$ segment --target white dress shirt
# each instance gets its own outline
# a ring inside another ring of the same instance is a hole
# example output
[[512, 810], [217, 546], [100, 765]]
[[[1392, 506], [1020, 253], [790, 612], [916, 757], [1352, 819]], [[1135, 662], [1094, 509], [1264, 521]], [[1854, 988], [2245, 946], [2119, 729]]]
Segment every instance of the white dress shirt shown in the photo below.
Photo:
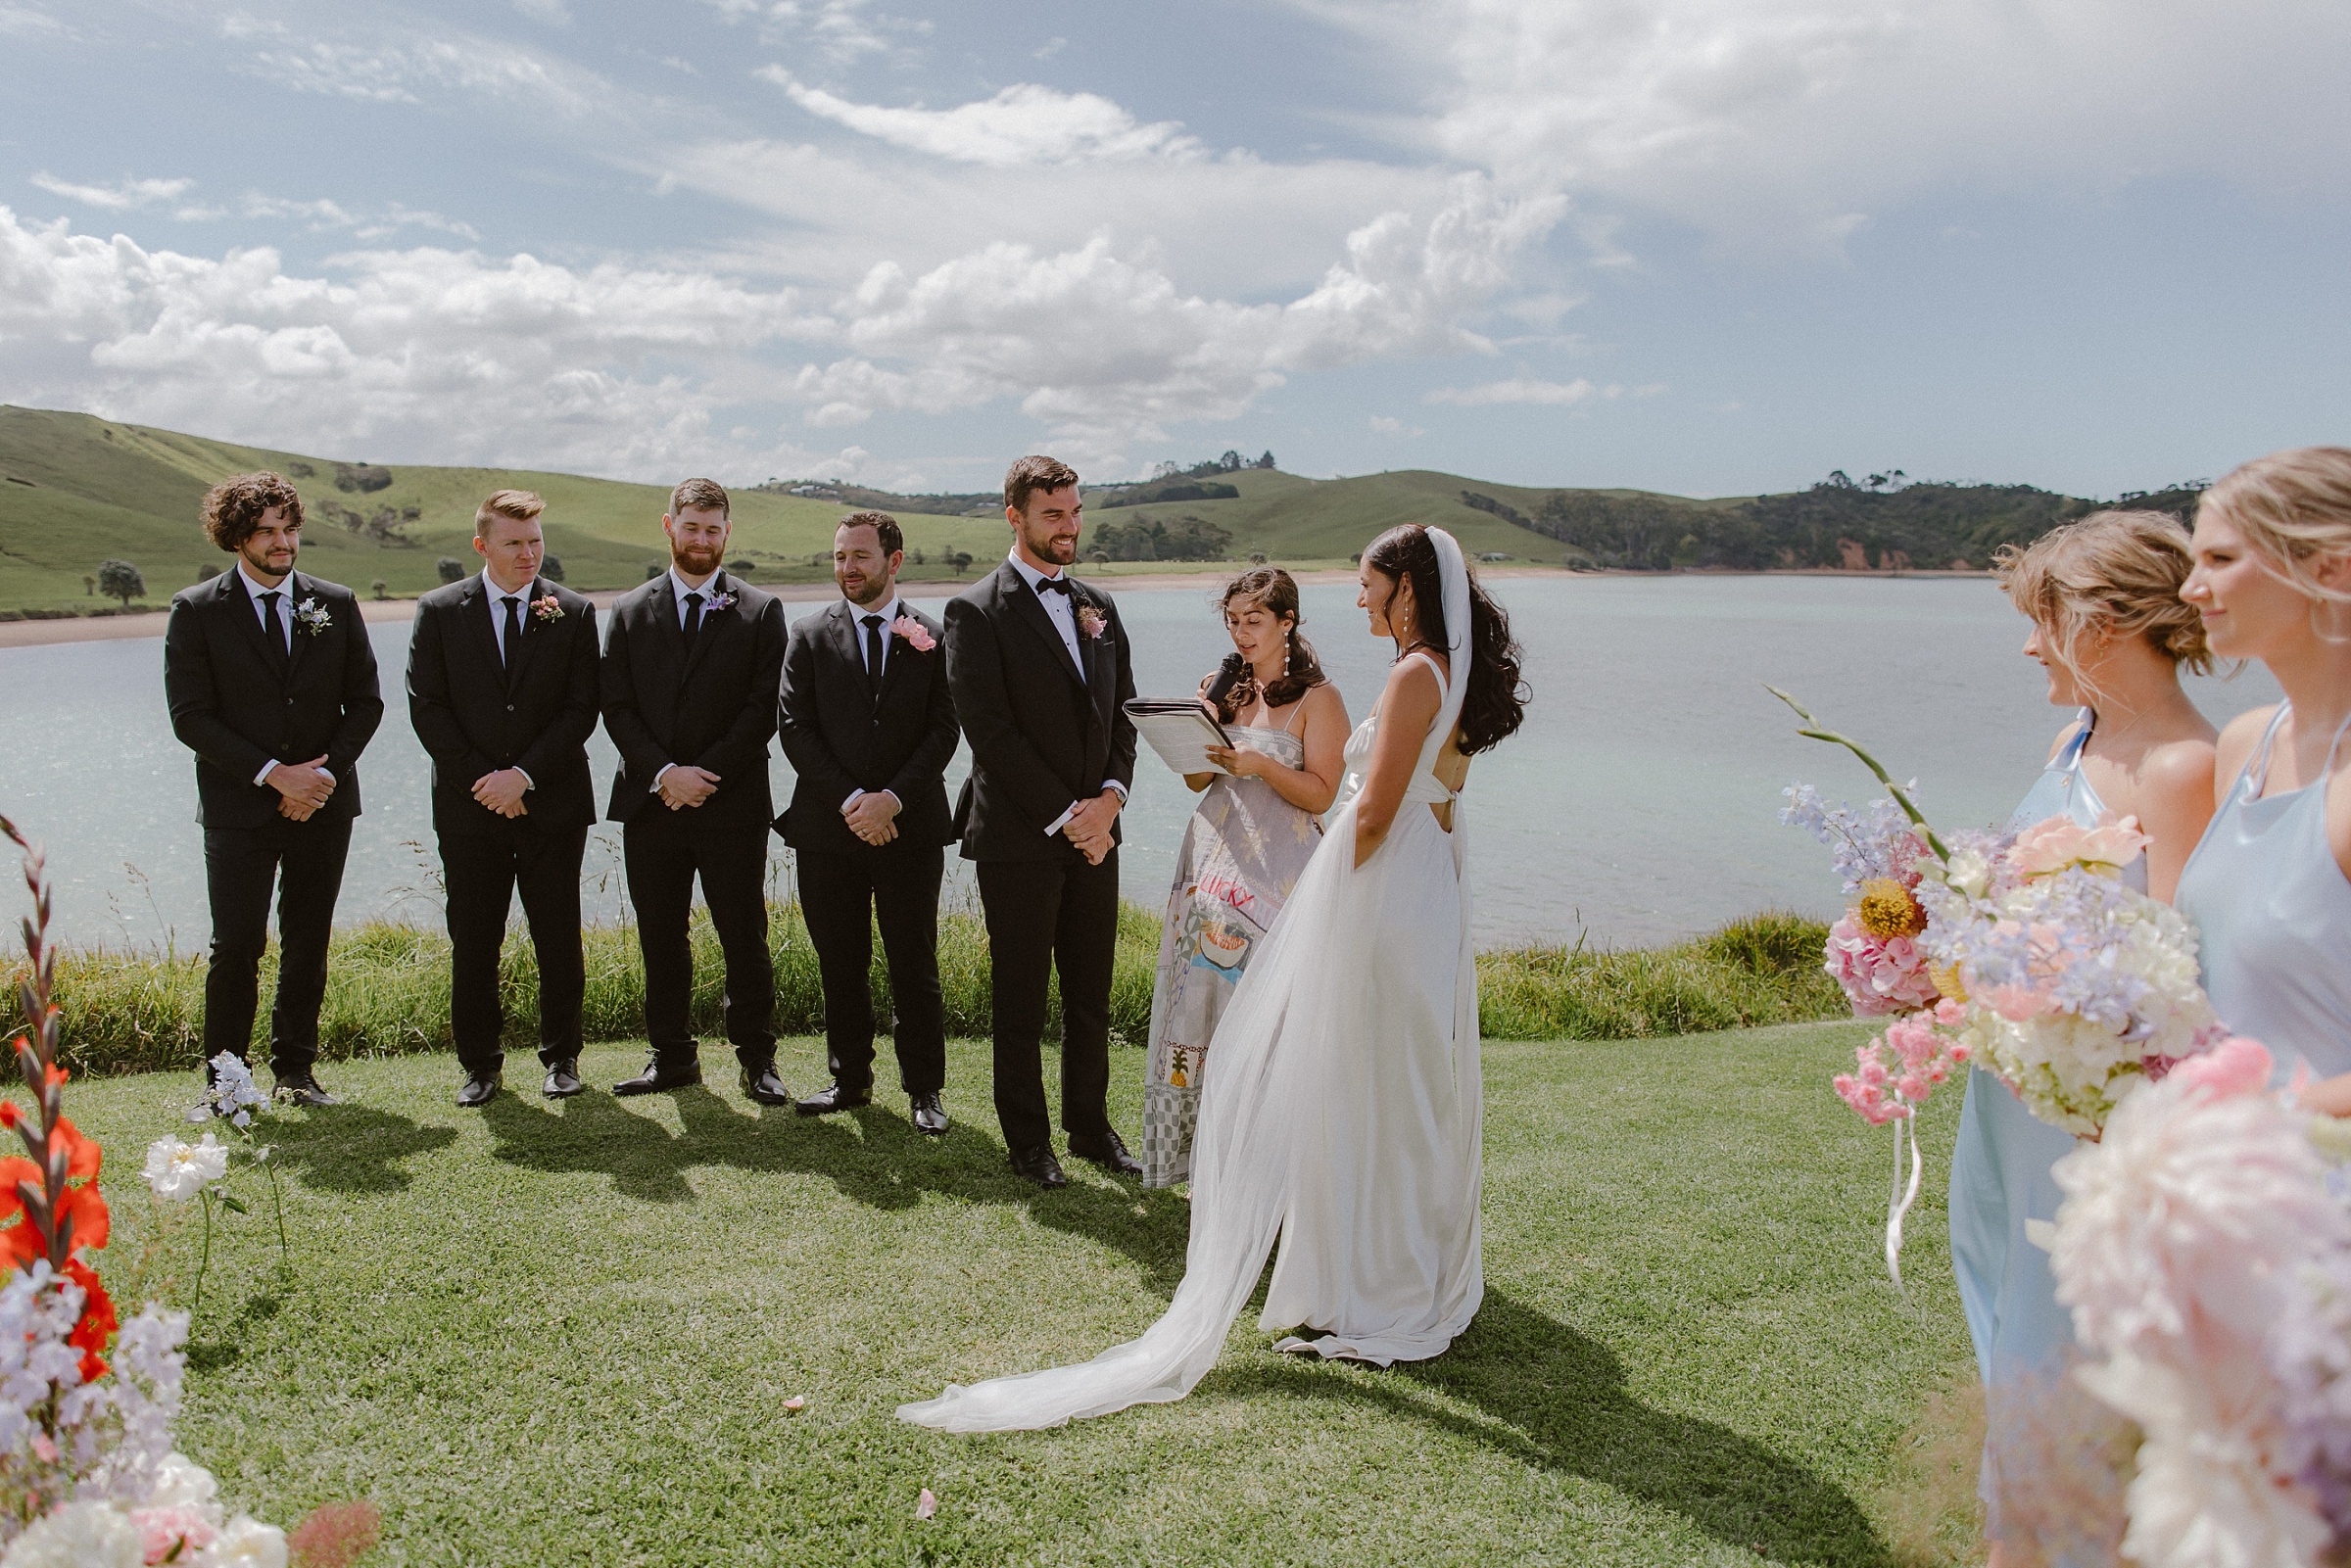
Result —
[[[1074, 597], [1071, 594], [1038, 592], [1036, 586], [1041, 580], [1066, 578], [1066, 571], [1041, 572], [1021, 556], [1017, 544], [1008, 556], [1010, 562], [1041, 603], [1048, 617], [1059, 632], [1082, 682], [1086, 665], [1080, 651]], [[1074, 804], [1043, 831], [1049, 836], [1059, 833], [1075, 813], [1080, 802]], [[1128, 793], [1117, 781], [1104, 780], [1100, 788], [1115, 791], [1123, 802]]]
[[[263, 602], [264, 594], [276, 594], [279, 597], [278, 618], [287, 655], [291, 655], [294, 624], [293, 607], [293, 574], [289, 573], [274, 589], [252, 578], [241, 558], [235, 573], [249, 596], [249, 601], [265, 634], [267, 625], [267, 609]], [[266, 785], [269, 776], [281, 763], [281, 759], [270, 758], [253, 781], [258, 785]], [[322, 766], [317, 771], [332, 784], [336, 782], [333, 773]]]
[[[886, 673], [893, 640], [892, 625], [905, 612], [901, 597], [893, 594], [887, 603], [873, 608], [864, 607], [844, 598], [862, 667], [866, 659], [863, 621], [869, 615], [880, 613], [883, 623], [879, 629], [882, 666], [882, 673]], [[861, 787], [854, 790], [843, 801], [840, 809], [845, 816], [868, 791]], [[903, 806], [894, 792], [885, 789], [880, 793], [888, 794], [894, 805]]]
[[[505, 623], [505, 600], [510, 597], [517, 601], [518, 620], [531, 614], [532, 591], [538, 586], [535, 580], [520, 590], [511, 593], [500, 587], [485, 568], [479, 575], [492, 623], [494, 641], [498, 648], [503, 667], [508, 662], [504, 642]], [[525, 770], [515, 767], [514, 771], [522, 776], [527, 789], [535, 789], [535, 783]]]

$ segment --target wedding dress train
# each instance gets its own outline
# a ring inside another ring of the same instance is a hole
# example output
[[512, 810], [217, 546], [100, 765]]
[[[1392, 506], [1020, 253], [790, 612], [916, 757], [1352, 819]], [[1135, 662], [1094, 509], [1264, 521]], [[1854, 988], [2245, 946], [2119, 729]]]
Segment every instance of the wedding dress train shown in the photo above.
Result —
[[[1440, 1354], [1467, 1325], [1483, 1300], [1480, 1229], [1482, 1101], [1463, 812], [1432, 770], [1460, 716], [1461, 680], [1446, 682], [1430, 659], [1444, 694], [1389, 836], [1361, 868], [1354, 865], [1356, 802], [1380, 717], [1368, 717], [1347, 743], [1351, 790], [1217, 1026], [1195, 1132], [1186, 1271], [1166, 1313], [1141, 1337], [1080, 1364], [948, 1388], [936, 1399], [898, 1407], [906, 1421], [958, 1432], [1043, 1428], [1142, 1403], [1180, 1401], [1213, 1365], [1278, 1238], [1280, 1245], [1261, 1327], [1303, 1327], [1323, 1337], [1285, 1340], [1279, 1348], [1386, 1363]], [[1467, 672], [1469, 615], [1466, 570], [1457, 542], [1435, 529], [1453, 671]], [[1429, 808], [1455, 802], [1450, 834]]]

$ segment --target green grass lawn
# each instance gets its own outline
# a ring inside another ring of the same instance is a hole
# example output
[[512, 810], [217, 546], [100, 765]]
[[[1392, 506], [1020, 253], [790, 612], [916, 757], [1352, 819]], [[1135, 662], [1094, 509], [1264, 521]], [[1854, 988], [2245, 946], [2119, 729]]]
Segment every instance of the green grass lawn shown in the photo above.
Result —
[[[1490, 1043], [1487, 1056], [1486, 1305], [1466, 1336], [1437, 1362], [1380, 1371], [1276, 1357], [1246, 1313], [1218, 1367], [1189, 1400], [1043, 1433], [953, 1438], [897, 1423], [893, 1405], [960, 1381], [1078, 1359], [1140, 1331], [1160, 1312], [1182, 1267], [1187, 1203], [1074, 1164], [1070, 1190], [1044, 1195], [1005, 1170], [981, 1043], [951, 1046], [948, 1139], [920, 1139], [894, 1093], [870, 1112], [811, 1122], [744, 1101], [724, 1052], [706, 1054], [712, 1088], [621, 1103], [601, 1091], [643, 1060], [625, 1045], [589, 1052], [590, 1094], [557, 1108], [540, 1101], [527, 1056], [486, 1114], [456, 1111], [454, 1060], [421, 1055], [342, 1064], [325, 1074], [349, 1106], [272, 1118], [299, 1277], [277, 1285], [264, 1183], [240, 1170], [252, 1214], [224, 1216], [194, 1339], [181, 1446], [216, 1471], [234, 1503], [290, 1524], [318, 1502], [366, 1496], [385, 1513], [384, 1563], [1262, 1562], [1895, 1563], [1886, 1493], [1922, 1405], [1968, 1365], [1945, 1252], [1938, 1162], [1913, 1218], [1907, 1303], [1884, 1281], [1878, 1242], [1889, 1145], [1835, 1102], [1824, 1081], [1860, 1035], [1843, 1022], [1625, 1043]], [[159, 1215], [136, 1174], [142, 1149], [193, 1095], [184, 1073], [75, 1083], [68, 1111], [104, 1143], [117, 1230], [105, 1266], [119, 1297], [187, 1303], [198, 1252], [195, 1209]], [[1115, 1053], [1116, 1119], [1138, 1128], [1141, 1054]], [[784, 1074], [802, 1093], [823, 1080], [818, 1042], [788, 1041]], [[1929, 1108], [1927, 1148], [1948, 1151], [1957, 1097]], [[913, 1518], [923, 1487], [939, 1497], [936, 1519]]]

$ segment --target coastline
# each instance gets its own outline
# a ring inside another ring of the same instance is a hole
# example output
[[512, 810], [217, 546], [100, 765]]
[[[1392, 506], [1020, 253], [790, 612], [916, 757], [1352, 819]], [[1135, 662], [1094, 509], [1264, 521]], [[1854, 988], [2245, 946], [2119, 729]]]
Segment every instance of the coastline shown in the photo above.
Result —
[[[162, 638], [168, 615], [161, 606], [131, 613], [0, 622], [0, 649], [138, 638]], [[1578, 571], [1555, 566], [1498, 564], [1484, 567], [1478, 575], [1486, 581], [1531, 578], [1569, 579], [1761, 576], [1839, 578], [1972, 579], [1989, 577], [1988, 572], [1940, 570], [1857, 570], [1815, 568], [1740, 572], [1713, 570], [1666, 573], [1603, 570]], [[1186, 572], [1126, 573], [1078, 573], [1080, 577], [1104, 585], [1110, 592], [1155, 592], [1212, 587], [1218, 572], [1198, 570]], [[792, 602], [830, 600], [840, 592], [830, 583], [755, 584], [781, 600]], [[416, 601], [412, 597], [381, 600], [360, 599], [362, 618], [370, 624], [412, 620]], [[1334, 568], [1312, 568], [1292, 573], [1301, 585], [1354, 582], [1352, 572]], [[902, 591], [918, 598], [936, 589], [955, 591], [977, 579], [943, 582], [926, 580], [903, 583]], [[629, 590], [596, 590], [584, 594], [601, 610]], [[1225, 563], [1233, 573], [1248, 569], [1247, 563]]]

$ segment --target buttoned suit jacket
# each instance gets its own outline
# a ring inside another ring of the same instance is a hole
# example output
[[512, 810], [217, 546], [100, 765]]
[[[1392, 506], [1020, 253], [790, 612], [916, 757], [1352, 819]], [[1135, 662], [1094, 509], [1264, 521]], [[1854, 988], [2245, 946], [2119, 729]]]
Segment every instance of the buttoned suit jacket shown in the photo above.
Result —
[[909, 605], [903, 612], [926, 632], [935, 645], [925, 652], [885, 625], [881, 635], [891, 639], [878, 693], [871, 688], [863, 657], [859, 615], [842, 599], [819, 613], [804, 616], [791, 629], [778, 706], [781, 745], [796, 776], [790, 805], [774, 826], [795, 850], [867, 854], [876, 850], [848, 829], [840, 807], [856, 790], [892, 792], [900, 803], [895, 843], [940, 845], [955, 838], [942, 775], [957, 746], [959, 728], [948, 687], [943, 627]]
[[788, 623], [780, 600], [720, 571], [705, 586], [712, 596], [736, 595], [724, 610], [705, 608], [700, 634], [690, 657], [685, 647], [673, 579], [667, 572], [624, 595], [610, 609], [600, 675], [603, 719], [621, 757], [607, 809], [610, 819], [626, 823], [643, 809], [668, 810], [651, 796], [655, 778], [667, 764], [693, 765], [717, 775], [720, 781], [711, 797], [686, 814], [698, 829], [754, 829], [764, 834], [775, 813], [770, 792], [768, 743], [775, 733]]
[[[356, 596], [348, 589], [305, 573], [288, 573], [281, 614], [292, 629], [291, 649], [282, 666], [268, 652], [260, 617], [235, 568], [174, 594], [166, 631], [166, 696], [174, 736], [195, 753], [200, 824], [211, 829], [260, 829], [281, 820], [278, 790], [254, 780], [267, 762], [300, 763], [323, 755], [337, 787], [309, 821], [345, 823], [361, 812], [358, 760], [384, 715], [376, 662]], [[299, 619], [306, 602], [323, 618], [323, 625]]]

